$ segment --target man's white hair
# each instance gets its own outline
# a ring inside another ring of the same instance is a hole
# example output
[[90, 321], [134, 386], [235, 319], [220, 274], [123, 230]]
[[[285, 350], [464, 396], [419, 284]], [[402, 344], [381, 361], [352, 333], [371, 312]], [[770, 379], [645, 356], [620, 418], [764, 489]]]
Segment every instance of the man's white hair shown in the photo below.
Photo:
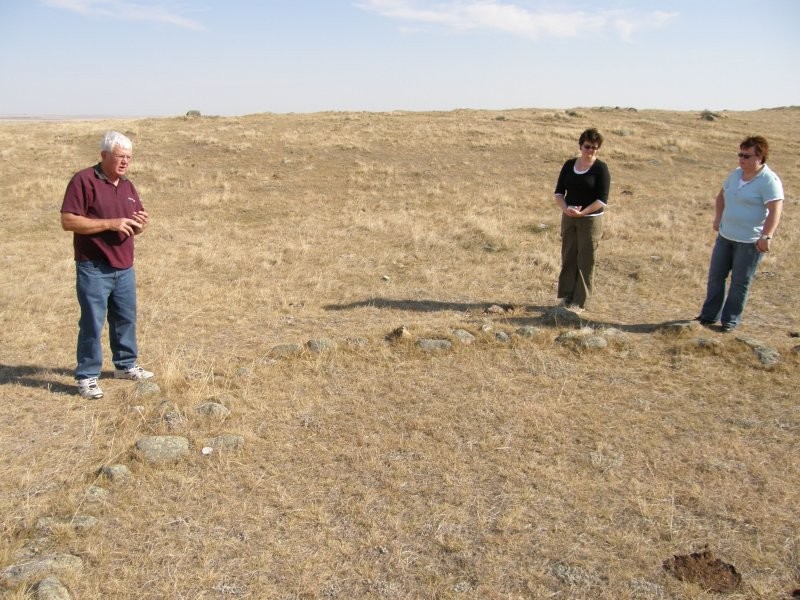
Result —
[[122, 150], [127, 151], [132, 151], [132, 143], [130, 139], [121, 133], [114, 131], [107, 131], [103, 136], [100, 145], [101, 151], [113, 151], [114, 147], [118, 147]]

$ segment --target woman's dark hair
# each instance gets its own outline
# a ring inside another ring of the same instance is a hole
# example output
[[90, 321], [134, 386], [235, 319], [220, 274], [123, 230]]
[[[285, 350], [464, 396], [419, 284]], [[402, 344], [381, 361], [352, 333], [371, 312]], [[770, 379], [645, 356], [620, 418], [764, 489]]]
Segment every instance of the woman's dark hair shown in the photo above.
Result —
[[581, 135], [579, 139], [579, 145], [583, 145], [584, 141], [588, 141], [595, 144], [600, 148], [603, 142], [603, 137], [596, 128], [591, 128], [585, 130]]
[[769, 145], [766, 139], [762, 136], [750, 136], [743, 140], [740, 145], [740, 150], [752, 148], [763, 164], [766, 164], [769, 152]]

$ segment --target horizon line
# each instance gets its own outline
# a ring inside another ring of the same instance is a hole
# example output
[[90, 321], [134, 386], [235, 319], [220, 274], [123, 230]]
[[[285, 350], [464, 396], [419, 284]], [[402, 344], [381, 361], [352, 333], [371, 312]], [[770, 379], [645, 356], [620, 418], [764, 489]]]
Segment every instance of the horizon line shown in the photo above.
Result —
[[[262, 114], [279, 115], [292, 115], [334, 113], [367, 113], [371, 114], [392, 113], [441, 113], [465, 111], [482, 112], [510, 112], [524, 110], [550, 110], [567, 112], [571, 110], [628, 111], [632, 112], [639, 111], [692, 112], [755, 112], [763, 110], [790, 109], [799, 109], [800, 105], [790, 105], [768, 106], [752, 109], [704, 109], [642, 108], [623, 106], [598, 105], [600, 106], [548, 107], [485, 108], [475, 108], [459, 107], [448, 109], [399, 109], [377, 110], [327, 109], [308, 111], [290, 111], [280, 112], [267, 110], [247, 113], [227, 114], [205, 113], [198, 111], [200, 117], [235, 118]], [[192, 110], [185, 113], [163, 114], [102, 114], [80, 113], [0, 113], [0, 121], [57, 121], [80, 120], [137, 119], [187, 117]]]

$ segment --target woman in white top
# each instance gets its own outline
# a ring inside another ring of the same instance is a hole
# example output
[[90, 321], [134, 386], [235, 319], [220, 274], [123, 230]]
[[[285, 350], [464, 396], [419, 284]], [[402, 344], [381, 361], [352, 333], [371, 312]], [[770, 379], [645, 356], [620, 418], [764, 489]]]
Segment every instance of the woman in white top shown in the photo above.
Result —
[[608, 201], [611, 179], [607, 165], [597, 157], [604, 138], [595, 128], [584, 130], [579, 139], [580, 156], [566, 161], [562, 167], [555, 188], [554, 199], [561, 211], [562, 265], [558, 281], [558, 297], [562, 304], [575, 311], [579, 312], [586, 308], [592, 294], [595, 253], [602, 235], [603, 214]]

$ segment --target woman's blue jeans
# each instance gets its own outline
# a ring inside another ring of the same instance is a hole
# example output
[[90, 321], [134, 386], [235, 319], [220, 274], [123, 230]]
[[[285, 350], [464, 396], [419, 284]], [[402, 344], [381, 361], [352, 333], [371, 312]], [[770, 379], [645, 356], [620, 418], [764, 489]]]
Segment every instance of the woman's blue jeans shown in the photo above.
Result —
[[[755, 243], [734, 242], [718, 235], [712, 253], [708, 276], [707, 295], [700, 314], [700, 319], [712, 322], [720, 320], [723, 325], [737, 326], [741, 321], [742, 314], [747, 300], [751, 284], [763, 254], [757, 250]], [[726, 293], [726, 281], [730, 273], [730, 285]]]
[[135, 365], [138, 354], [136, 339], [136, 289], [134, 269], [115, 269], [103, 261], [76, 261], [77, 281], [77, 296], [81, 311], [77, 348], [77, 365], [75, 376], [76, 380], [100, 376], [103, 361], [101, 335], [106, 318], [109, 326], [109, 336], [113, 363], [117, 369], [127, 369]]

